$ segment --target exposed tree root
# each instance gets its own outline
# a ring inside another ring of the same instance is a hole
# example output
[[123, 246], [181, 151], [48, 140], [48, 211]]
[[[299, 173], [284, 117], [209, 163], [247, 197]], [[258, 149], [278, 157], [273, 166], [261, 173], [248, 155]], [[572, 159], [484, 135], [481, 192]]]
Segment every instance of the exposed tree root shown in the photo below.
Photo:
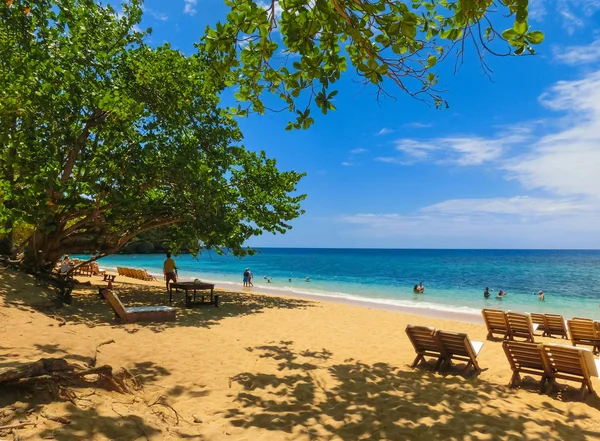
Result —
[[85, 368], [79, 365], [70, 363], [62, 358], [43, 358], [38, 361], [27, 363], [14, 367], [0, 368], [0, 385], [4, 388], [34, 388], [37, 392], [44, 389], [57, 399], [69, 401], [75, 404], [78, 397], [72, 388], [94, 387], [126, 394], [141, 390], [142, 386], [128, 370], [121, 368], [113, 372], [113, 368], [108, 365], [97, 367]]

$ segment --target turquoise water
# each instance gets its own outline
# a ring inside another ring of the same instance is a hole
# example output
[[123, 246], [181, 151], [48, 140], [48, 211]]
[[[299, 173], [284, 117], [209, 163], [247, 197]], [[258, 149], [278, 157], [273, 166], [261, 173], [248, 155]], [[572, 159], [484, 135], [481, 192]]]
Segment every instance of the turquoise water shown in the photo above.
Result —
[[[480, 314], [480, 308], [489, 307], [528, 312], [561, 313], [567, 318], [578, 316], [600, 319], [600, 251], [494, 250], [386, 250], [364, 249], [294, 249], [271, 248], [261, 249], [259, 254], [241, 259], [232, 256], [202, 255], [196, 260], [188, 255], [176, 257], [180, 278], [198, 279], [215, 282], [224, 287], [242, 287], [242, 273], [247, 266], [254, 274], [254, 290], [269, 288], [288, 293], [324, 295], [391, 305]], [[143, 269], [162, 277], [163, 255], [117, 255], [100, 259], [100, 268], [113, 269], [120, 265]], [[421, 281], [425, 285], [425, 294], [412, 293], [413, 285]], [[487, 285], [494, 296], [489, 299], [483, 299], [483, 290]], [[499, 289], [509, 292], [501, 301], [494, 298]], [[545, 301], [540, 301], [536, 293], [542, 289], [546, 295]], [[268, 284], [264, 277], [271, 277], [272, 283]]]

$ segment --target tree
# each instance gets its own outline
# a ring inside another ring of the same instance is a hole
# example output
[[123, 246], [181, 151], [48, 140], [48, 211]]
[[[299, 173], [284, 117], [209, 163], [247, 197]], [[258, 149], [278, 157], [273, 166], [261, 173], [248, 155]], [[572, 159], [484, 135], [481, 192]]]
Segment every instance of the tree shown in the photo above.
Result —
[[142, 14], [140, 0], [126, 4], [122, 15], [91, 0], [43, 0], [31, 3], [20, 0], [5, 0], [0, 11], [0, 211], [5, 229], [17, 220], [32, 226], [33, 232], [24, 243], [25, 265], [41, 269], [51, 268], [63, 253], [93, 252], [101, 256], [118, 251], [139, 234], [165, 227], [171, 240], [170, 247], [174, 252], [184, 246], [194, 253], [206, 247], [218, 251], [226, 249], [239, 256], [253, 251], [243, 247], [247, 238], [264, 232], [283, 233], [290, 229], [289, 221], [303, 213], [299, 205], [304, 196], [295, 192], [302, 173], [278, 171], [275, 160], [245, 149], [240, 143], [242, 136], [235, 123], [218, 106], [218, 94], [225, 85], [218, 81], [208, 81], [210, 61], [201, 55], [187, 56], [165, 45], [153, 49], [144, 43], [145, 33], [136, 30]]
[[[383, 87], [389, 82], [413, 97], [434, 103], [436, 107], [446, 104], [436, 86], [439, 80], [434, 70], [437, 64], [455, 53], [460, 65], [467, 45], [473, 45], [485, 71], [489, 70], [484, 58], [484, 54], [509, 55], [534, 54], [533, 46], [544, 40], [543, 32], [530, 30], [528, 22], [528, 0], [270, 0], [266, 3], [254, 0], [224, 0], [230, 9], [226, 22], [207, 29], [206, 35], [199, 46], [200, 51], [212, 54], [217, 79], [224, 78], [229, 86], [239, 87], [235, 97], [244, 104], [230, 110], [243, 116], [250, 110], [263, 114], [266, 110], [265, 97], [271, 93], [283, 100], [287, 109], [296, 114], [296, 119], [288, 124], [287, 129], [307, 128], [312, 124], [311, 109], [317, 107], [324, 113], [335, 109], [333, 99], [339, 91], [331, 89], [348, 67], [348, 59], [363, 83], [375, 85], [378, 95], [390, 93]], [[502, 25], [512, 26], [500, 33], [495, 29]], [[497, 45], [507, 45], [503, 54]]]

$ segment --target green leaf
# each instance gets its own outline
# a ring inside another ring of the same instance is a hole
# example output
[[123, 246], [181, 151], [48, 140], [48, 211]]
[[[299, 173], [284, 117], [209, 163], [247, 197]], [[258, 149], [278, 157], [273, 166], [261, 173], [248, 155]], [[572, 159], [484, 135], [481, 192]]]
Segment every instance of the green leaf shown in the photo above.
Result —
[[545, 37], [543, 33], [540, 31], [533, 31], [526, 35], [526, 37], [529, 43], [534, 44], [538, 44], [542, 43]]
[[429, 68], [434, 67], [437, 61], [437, 57], [430, 55], [427, 60], [427, 64]]

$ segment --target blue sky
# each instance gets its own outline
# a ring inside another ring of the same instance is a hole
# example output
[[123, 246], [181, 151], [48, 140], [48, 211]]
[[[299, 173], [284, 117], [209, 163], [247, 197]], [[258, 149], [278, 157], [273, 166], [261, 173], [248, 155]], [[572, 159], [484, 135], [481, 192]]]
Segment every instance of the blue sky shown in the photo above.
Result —
[[[457, 74], [453, 74], [453, 62], [439, 66], [440, 84], [450, 109], [436, 110], [389, 87], [398, 99], [377, 102], [372, 90], [357, 84], [351, 71], [340, 81], [335, 104], [338, 110], [327, 115], [316, 114], [316, 123], [309, 130], [288, 132], [284, 130], [289, 114], [254, 115], [239, 121], [247, 148], [264, 151], [277, 159], [280, 168], [308, 172], [299, 189], [309, 195], [304, 204], [306, 214], [293, 222], [293, 230], [282, 236], [265, 235], [250, 241], [252, 246], [311, 247], [474, 248], [600, 248], [600, 2], [591, 0], [531, 0], [531, 25], [547, 34], [535, 57], [486, 58], [493, 71], [491, 82], [471, 55]], [[226, 9], [221, 0], [146, 0], [143, 27], [153, 27], [152, 44], [167, 42], [189, 54], [207, 26], [225, 18]]]

